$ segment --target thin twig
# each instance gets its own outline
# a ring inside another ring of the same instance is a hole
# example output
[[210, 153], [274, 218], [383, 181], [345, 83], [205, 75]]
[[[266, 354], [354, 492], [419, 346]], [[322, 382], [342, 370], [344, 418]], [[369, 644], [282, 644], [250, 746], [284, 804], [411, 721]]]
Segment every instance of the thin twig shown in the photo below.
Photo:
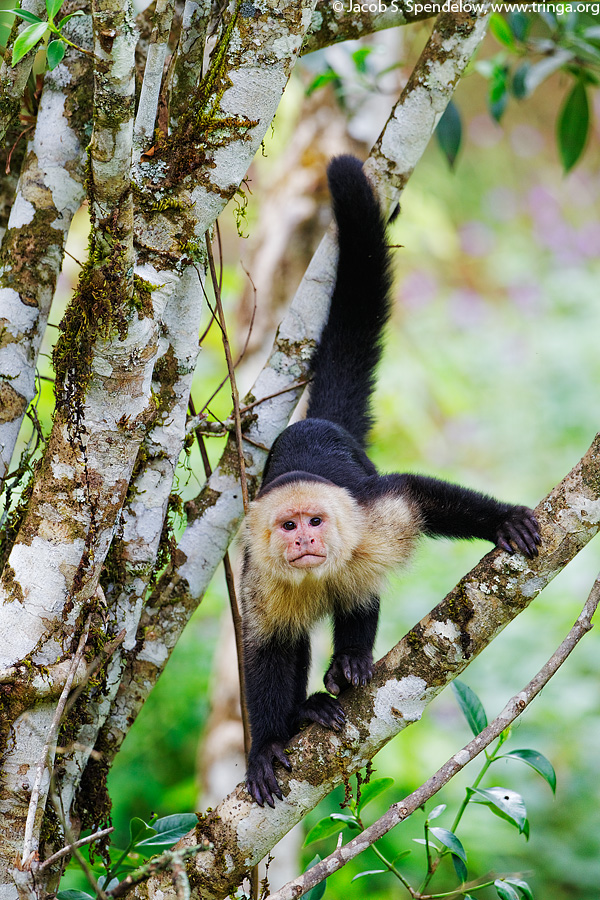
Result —
[[[240, 689], [240, 701], [244, 743], [244, 753], [247, 760], [251, 742], [248, 711], [245, 700], [245, 681], [243, 663], [243, 647], [241, 618], [235, 585], [235, 580], [228, 550], [223, 556], [223, 564], [231, 611], [236, 648], [239, 685]], [[196, 437], [204, 467], [206, 479], [210, 477], [212, 470], [206, 449], [205, 443], [201, 435], [197, 433]], [[190, 407], [193, 413], [193, 401], [190, 397]]]
[[[94, 659], [87, 668], [83, 679], [71, 696], [66, 707], [66, 713], [71, 709], [90, 680], [103, 664], [109, 659], [124, 640], [127, 634], [126, 629], [122, 629], [113, 639], [104, 646], [99, 654]], [[98, 591], [103, 590], [98, 585]]]
[[[432, 797], [473, 759], [504, 731], [527, 707], [558, 670], [581, 639], [592, 627], [591, 619], [600, 601], [600, 574], [594, 584], [584, 607], [573, 627], [549, 660], [523, 689], [510, 699], [500, 714], [472, 740], [446, 762], [437, 772], [415, 791], [389, 809], [383, 816], [353, 839], [300, 876], [269, 896], [266, 900], [295, 900], [368, 848]], [[418, 898], [422, 896], [417, 892], [411, 892], [413, 897]]]
[[25, 828], [22, 856], [22, 867], [26, 867], [31, 861], [36, 851], [33, 847], [35, 818], [40, 798], [42, 779], [48, 765], [52, 746], [56, 744], [59, 727], [66, 707], [67, 701], [75, 676], [83, 655], [91, 621], [89, 616], [84, 630], [80, 638], [77, 650], [74, 656], [51, 723], [49, 727], [46, 741], [43, 748], [41, 756], [35, 767], [35, 774]]
[[41, 871], [66, 855], [70, 854], [76, 849], [101, 839], [114, 831], [114, 827], [111, 826], [80, 839], [71, 844], [67, 845], [43, 861], [39, 866], [38, 871]]
[[260, 398], [246, 406], [241, 408], [241, 413], [244, 414], [258, 405], [270, 399], [272, 399], [283, 394], [303, 387], [309, 384], [313, 380], [309, 378], [295, 383], [279, 390], [273, 393]]
[[215, 297], [217, 311], [223, 339], [223, 344], [229, 376], [233, 405], [233, 411], [235, 419], [235, 428], [240, 474], [241, 487], [244, 510], [247, 514], [249, 506], [248, 488], [244, 461], [239, 397], [229, 342], [227, 334], [226, 325], [214, 260], [208, 231], [205, 236], [209, 264]]
[[[231, 415], [223, 421], [219, 420], [208, 422], [207, 413], [204, 411], [199, 413], [192, 413], [191, 417], [186, 424], [186, 434], [197, 432], [204, 434], [222, 436], [235, 428], [235, 423]], [[307, 379], [295, 383], [256, 400], [246, 406], [239, 408], [242, 416], [260, 404], [281, 395], [304, 387], [310, 383], [312, 379]], [[262, 445], [252, 441], [243, 434], [243, 439], [268, 450]]]
[[64, 808], [62, 797], [59, 793], [53, 790], [51, 784], [50, 798], [62, 827], [66, 839], [72, 847], [72, 852], [76, 859], [93, 891], [94, 894], [98, 900], [107, 900], [107, 895], [100, 886], [89, 863], [82, 854], [67, 821], [67, 817]]
[[106, 892], [105, 897], [119, 898], [125, 895], [137, 884], [147, 879], [155, 873], [171, 868], [174, 861], [181, 861], [191, 858], [200, 852], [211, 849], [211, 845], [206, 839], [200, 844], [178, 850], [169, 850], [154, 858], [130, 874], [111, 890]]

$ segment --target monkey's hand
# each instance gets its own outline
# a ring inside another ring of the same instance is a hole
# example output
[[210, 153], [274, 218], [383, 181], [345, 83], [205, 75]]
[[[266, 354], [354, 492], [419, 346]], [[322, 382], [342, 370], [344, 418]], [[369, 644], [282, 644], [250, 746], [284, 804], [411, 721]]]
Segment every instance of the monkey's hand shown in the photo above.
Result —
[[496, 545], [512, 555], [515, 547], [529, 558], [537, 557], [538, 553], [538, 547], [541, 543], [541, 539], [538, 522], [532, 510], [524, 506], [512, 506], [506, 517], [497, 530], [496, 537]]
[[352, 686], [365, 686], [373, 677], [373, 659], [371, 651], [358, 647], [347, 647], [344, 651], [333, 656], [329, 668], [324, 677], [324, 683], [327, 690], [332, 694], [337, 695]]
[[264, 744], [255, 753], [253, 747], [249, 755], [246, 777], [246, 787], [253, 799], [262, 807], [265, 802], [274, 809], [273, 795], [282, 800], [283, 796], [274, 772], [274, 760], [278, 761], [287, 771], [291, 771], [291, 765], [284, 751], [285, 743], [273, 740]]
[[318, 692], [309, 696], [300, 706], [298, 712], [298, 723], [305, 721], [315, 722], [335, 731], [341, 731], [345, 725], [346, 719], [344, 711], [338, 701], [334, 698], [323, 692]]

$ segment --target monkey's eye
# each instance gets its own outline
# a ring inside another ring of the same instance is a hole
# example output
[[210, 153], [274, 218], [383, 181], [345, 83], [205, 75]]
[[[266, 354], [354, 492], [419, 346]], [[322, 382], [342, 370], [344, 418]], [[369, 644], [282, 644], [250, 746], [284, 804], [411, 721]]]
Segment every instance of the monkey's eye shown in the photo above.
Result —
[[291, 531], [295, 529], [296, 528], [296, 524], [294, 521], [290, 520], [291, 521], [287, 521], [282, 524], [282, 528], [287, 531]]
[[319, 526], [322, 522], [322, 518], [318, 516], [317, 516], [310, 518], [309, 523], [310, 525], [315, 527]]

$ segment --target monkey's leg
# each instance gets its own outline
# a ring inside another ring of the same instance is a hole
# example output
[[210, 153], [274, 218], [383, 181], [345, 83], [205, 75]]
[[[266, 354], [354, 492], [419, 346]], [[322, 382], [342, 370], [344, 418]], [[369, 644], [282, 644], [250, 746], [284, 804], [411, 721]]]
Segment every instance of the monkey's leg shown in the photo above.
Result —
[[324, 683], [327, 690], [336, 696], [342, 691], [352, 686], [365, 685], [371, 680], [373, 673], [373, 660], [372, 651], [377, 629], [379, 610], [379, 597], [373, 597], [368, 607], [359, 609], [347, 614], [335, 613], [334, 618], [334, 650], [331, 662], [324, 678]]
[[310, 652], [308, 637], [304, 636], [297, 640], [285, 639], [279, 636], [260, 641], [250, 634], [245, 635], [244, 662], [246, 689], [246, 701], [249, 714], [252, 744], [248, 759], [246, 782], [251, 796], [262, 806], [265, 802], [274, 807], [273, 795], [282, 800], [282, 794], [274, 772], [275, 759], [289, 771], [291, 766], [284, 752], [285, 745], [296, 729], [298, 705], [306, 698], [306, 686]]
[[541, 542], [538, 523], [532, 510], [527, 507], [501, 502], [492, 497], [455, 484], [428, 477], [410, 474], [383, 476], [380, 480], [380, 490], [397, 493], [414, 503], [420, 512], [422, 529], [429, 535], [455, 538], [479, 538], [491, 541], [504, 550], [512, 554], [515, 548], [530, 558], [538, 555], [538, 546]]

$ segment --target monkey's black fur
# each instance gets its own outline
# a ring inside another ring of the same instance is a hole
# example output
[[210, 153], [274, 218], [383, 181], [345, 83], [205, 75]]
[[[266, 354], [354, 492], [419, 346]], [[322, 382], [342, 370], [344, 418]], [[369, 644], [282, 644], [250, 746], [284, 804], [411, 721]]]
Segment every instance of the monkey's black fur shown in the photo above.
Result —
[[[529, 508], [500, 502], [482, 494], [432, 478], [410, 474], [379, 475], [364, 450], [371, 422], [370, 401], [381, 350], [382, 333], [390, 312], [390, 258], [381, 210], [358, 159], [343, 155], [330, 162], [328, 177], [338, 231], [339, 259], [329, 315], [312, 362], [313, 379], [306, 419], [288, 427], [275, 442], [267, 462], [258, 503], [291, 482], [315, 482], [316, 497], [323, 482], [343, 488], [364, 508], [373, 508], [385, 498], [396, 498], [416, 513], [413, 529], [434, 536], [487, 539], [512, 554], [512, 544], [527, 556], [535, 556], [540, 539], [536, 519]], [[290, 769], [283, 747], [304, 720], [315, 721], [340, 731], [346, 719], [338, 701], [323, 692], [306, 697], [310, 651], [308, 628], [301, 636], [277, 632], [261, 638], [248, 620], [252, 605], [246, 602], [244, 612], [246, 699], [250, 716], [252, 746], [248, 761], [247, 786], [260, 806], [282, 796], [274, 771], [274, 759]], [[337, 694], [353, 685], [366, 684], [372, 676], [372, 650], [377, 626], [379, 597], [357, 598], [349, 613], [332, 595], [330, 607], [334, 625], [334, 653], [324, 681], [328, 692]], [[258, 600], [247, 545], [242, 590], [256, 604]]]

